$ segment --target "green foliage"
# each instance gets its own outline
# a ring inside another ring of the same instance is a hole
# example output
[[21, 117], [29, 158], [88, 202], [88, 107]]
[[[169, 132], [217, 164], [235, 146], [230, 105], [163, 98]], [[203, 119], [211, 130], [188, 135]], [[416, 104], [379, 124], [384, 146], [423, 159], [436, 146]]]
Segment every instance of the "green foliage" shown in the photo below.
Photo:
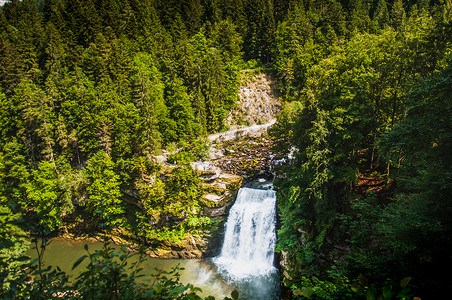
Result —
[[198, 139], [192, 140], [190, 144], [185, 143], [181, 143], [182, 148], [174, 154], [169, 155], [167, 161], [170, 163], [181, 165], [187, 165], [197, 160], [208, 160], [208, 153], [209, 147], [206, 140], [200, 138], [196, 138]]
[[[221, 130], [224, 125], [224, 120], [228, 111], [236, 101], [236, 93], [238, 89], [239, 81], [239, 71], [236, 65], [237, 57], [224, 56], [219, 49], [213, 47], [209, 47], [208, 41], [203, 31], [200, 31], [189, 40], [183, 53], [183, 76], [186, 80], [188, 84], [189, 90], [193, 97], [193, 106], [197, 120], [208, 132], [215, 132]], [[228, 45], [219, 45], [225, 47]]]
[[[185, 164], [193, 160], [206, 158], [205, 141], [197, 138], [224, 128], [224, 119], [236, 102], [242, 56], [243, 34], [246, 22], [242, 6], [240, 14], [233, 9], [219, 13], [218, 18], [210, 18], [201, 1], [191, 1], [187, 6], [174, 2], [174, 6], [146, 1], [58, 1], [48, 0], [37, 3], [33, 1], [7, 2], [0, 12], [0, 83], [0, 137], [2, 148], [0, 152], [0, 201], [15, 211], [30, 212], [26, 215], [51, 230], [63, 229], [66, 221], [83, 219], [94, 230], [100, 222], [108, 227], [123, 225], [125, 206], [122, 201], [125, 196], [121, 191], [134, 191], [137, 178], [143, 178], [153, 172], [153, 156], [172, 143], [179, 144], [190, 150], [173, 159]], [[171, 209], [175, 215], [182, 215], [186, 205], [174, 203]], [[144, 160], [145, 168], [135, 168], [135, 160]], [[186, 195], [178, 196], [174, 199], [185, 199]]]
[[22, 207], [28, 206], [25, 200], [26, 186], [26, 181], [30, 175], [30, 171], [27, 166], [24, 146], [14, 139], [12, 141], [4, 144], [3, 149], [3, 153], [0, 152], [0, 200], [2, 205], [6, 205], [16, 212]]
[[18, 290], [22, 289], [25, 283], [21, 281], [22, 277], [19, 272], [23, 270], [25, 262], [24, 256], [29, 244], [27, 240], [25, 232], [17, 225], [19, 216], [18, 214], [13, 214], [10, 209], [2, 205], [0, 207], [0, 284], [0, 297], [4, 298], [12, 297]]
[[39, 238], [33, 238], [34, 248], [38, 253], [38, 258], [31, 262], [27, 262], [23, 269], [17, 272], [20, 278], [17, 280], [23, 283], [12, 298], [15, 299], [23, 298], [40, 299], [44, 299], [55, 298], [55, 295], [63, 295], [67, 294], [67, 298], [75, 296], [73, 291], [68, 291], [69, 287], [68, 283], [69, 281], [69, 276], [60, 270], [58, 267], [54, 268], [51, 266], [45, 266], [43, 262], [43, 257], [46, 247], [49, 245], [50, 241], [44, 237], [45, 233]]
[[[50, 162], [43, 161], [38, 165], [38, 169], [33, 171], [32, 180], [26, 185], [27, 191], [27, 196], [29, 200], [28, 206], [34, 210], [41, 225], [49, 231], [59, 230], [62, 226], [62, 219], [64, 215], [70, 214], [73, 210], [72, 196], [73, 192], [71, 185], [71, 173], [66, 173], [71, 167], [59, 161], [58, 164], [61, 164], [60, 168]], [[58, 172], [58, 169], [63, 170], [63, 172]]]
[[194, 231], [211, 228], [210, 227], [210, 225], [214, 224], [214, 221], [210, 218], [205, 216], [191, 215], [189, 216], [188, 216], [184, 225], [188, 230], [189, 231]]
[[175, 78], [168, 83], [168, 96], [166, 97], [166, 101], [169, 111], [170, 122], [168, 128], [166, 128], [165, 135], [167, 142], [185, 141], [189, 141], [196, 137], [196, 133], [201, 130], [199, 123], [196, 120], [194, 111], [191, 103], [189, 94], [187, 93], [187, 89], [183, 84], [182, 80], [178, 78]]
[[195, 161], [195, 157], [191, 152], [187, 151], [180, 151], [176, 153], [169, 156], [168, 158], [168, 162], [173, 164], [186, 165], [190, 164], [190, 162], [194, 162]]
[[[74, 219], [83, 219], [92, 230], [119, 226], [130, 228], [125, 219], [138, 226], [139, 235], [148, 239], [177, 238], [213, 224], [199, 215], [200, 180], [186, 164], [206, 157], [206, 141], [197, 138], [226, 128], [225, 119], [236, 103], [241, 68], [272, 70], [277, 77], [280, 95], [286, 103], [273, 132], [280, 155], [295, 153], [295, 159], [278, 171], [279, 205], [282, 225], [279, 232], [278, 250], [291, 252], [289, 262], [299, 271], [298, 277], [315, 274], [320, 276], [333, 266], [356, 277], [361, 270], [377, 277], [381, 287], [385, 277], [419, 276], [417, 286], [440, 285], [444, 283], [436, 276], [425, 278], [441, 263], [450, 267], [448, 238], [450, 234], [450, 102], [451, 6], [450, 1], [279, 1], [248, 0], [238, 1], [110, 1], [28, 0], [7, 2], [0, 11], [0, 204], [13, 214], [20, 213], [43, 231], [58, 231]], [[374, 194], [359, 192], [358, 174], [376, 174], [389, 184]], [[161, 171], [154, 163], [154, 157], [171, 144], [183, 149], [168, 159], [184, 167]], [[334, 242], [339, 240], [352, 250], [338, 255]], [[58, 286], [65, 287], [65, 276], [55, 271], [59, 281]], [[36, 273], [43, 286], [49, 280]], [[32, 290], [35, 296], [44, 290]], [[440, 245], [433, 251], [431, 244]]]
[[176, 299], [174, 298], [183, 299], [203, 299], [196, 294], [196, 293], [201, 291], [201, 289], [197, 288], [190, 284], [186, 285], [181, 284], [179, 280], [180, 276], [179, 270], [184, 270], [176, 267], [169, 272], [159, 272], [155, 277], [156, 283], [152, 285], [152, 289], [145, 293], [145, 297], [148, 297], [152, 299]]
[[188, 233], [198, 233], [198, 231], [211, 228], [214, 224], [211, 218], [200, 216], [201, 208], [199, 200], [202, 195], [203, 190], [199, 176], [190, 166], [178, 166], [160, 175], [162, 178], [151, 179], [151, 183], [141, 182], [138, 185], [142, 203], [144, 208], [142, 213], [139, 214], [140, 224], [138, 228], [138, 235], [144, 237], [148, 240], [163, 241], [168, 240], [177, 243], [186, 238]]
[[[367, 289], [368, 297], [407, 298], [402, 289], [394, 288], [384, 280], [412, 276], [420, 296], [437, 294], [426, 287], [434, 285], [438, 290], [448, 285], [432, 271], [439, 261], [448, 266], [451, 259], [441, 254], [449, 245], [445, 233], [450, 234], [450, 224], [445, 217], [450, 209], [449, 195], [450, 135], [450, 81], [450, 42], [440, 42], [438, 29], [444, 37], [450, 37], [450, 22], [431, 14], [425, 10], [420, 13], [410, 4], [394, 1], [390, 3], [382, 0], [372, 4], [354, 3], [347, 8], [355, 7], [350, 16], [352, 32], [348, 33], [340, 23], [320, 23], [329, 18], [328, 14], [339, 8], [328, 2], [328, 8], [316, 9], [315, 5], [293, 5], [292, 13], [287, 14], [276, 30], [274, 69], [280, 78], [279, 89], [288, 102], [272, 132], [278, 148], [284, 156], [294, 151], [295, 159], [288, 165], [276, 168], [275, 184], [278, 188], [278, 206], [280, 213], [281, 227], [278, 231], [277, 250], [287, 255], [287, 270], [294, 280], [298, 296], [321, 287], [326, 291], [336, 288], [336, 281], [332, 286], [324, 285], [323, 281], [330, 281], [328, 271], [334, 270], [350, 279], [366, 273], [376, 283]], [[301, 285], [299, 280], [314, 275], [319, 278], [319, 282]], [[341, 294], [337, 291], [324, 297], [337, 298]], [[430, 45], [434, 41], [441, 50]], [[347, 293], [351, 290], [346, 285], [343, 290]], [[305, 24], [305, 31], [296, 28]], [[312, 289], [303, 291], [302, 286]]]
[[[423, 278], [426, 291], [429, 285], [444, 286], [448, 284], [432, 270], [437, 267], [452, 264], [450, 257], [445, 256], [443, 251], [450, 246], [449, 239], [445, 237], [451, 234], [452, 226], [448, 214], [452, 205], [450, 201], [451, 187], [451, 134], [449, 129], [451, 124], [450, 116], [452, 108], [450, 99], [451, 89], [451, 70], [450, 66], [438, 75], [417, 86], [410, 96], [406, 119], [382, 137], [380, 144], [390, 162], [403, 161], [401, 168], [392, 175], [400, 182], [393, 202], [389, 204], [382, 215], [382, 220], [377, 229], [385, 236], [388, 245], [400, 261], [404, 262], [412, 275]], [[416, 264], [414, 269], [414, 257], [423, 257]]]
[[299, 288], [295, 285], [292, 285], [291, 288], [295, 299], [341, 299], [365, 299], [369, 300], [378, 299], [412, 299], [413, 296], [410, 288], [407, 287], [412, 278], [408, 277], [402, 279], [399, 284], [388, 279], [384, 284], [383, 287], [379, 288], [372, 284], [370, 286], [367, 278], [361, 275], [357, 281], [352, 283], [348, 278], [334, 276], [327, 280], [320, 280], [315, 277], [308, 278], [302, 277], [299, 284], [303, 287]]
[[109, 228], [123, 224], [122, 214], [123, 210], [121, 207], [121, 192], [119, 188], [120, 182], [118, 181], [119, 177], [113, 170], [114, 164], [109, 156], [104, 151], [99, 151], [87, 162], [87, 166], [84, 170], [84, 184], [86, 192], [86, 198], [83, 202], [84, 208], [88, 213], [91, 219], [91, 225]]
[[120, 298], [129, 299], [140, 297], [141, 293], [135, 281], [140, 277], [139, 272], [142, 270], [138, 267], [144, 258], [137, 259], [131, 262], [131, 258], [137, 254], [132, 254], [122, 247], [119, 252], [107, 244], [104, 244], [104, 247], [100, 250], [90, 253], [88, 248], [85, 244], [85, 248], [88, 254], [81, 257], [73, 264], [73, 269], [77, 267], [84, 259], [89, 259], [88, 266], [78, 276], [73, 286], [83, 298], [104, 299]]
[[278, 114], [277, 122], [270, 130], [271, 136], [276, 138], [276, 149], [280, 154], [284, 155], [288, 155], [291, 146], [290, 142], [293, 138], [295, 126], [294, 127], [295, 121], [303, 109], [303, 105], [299, 101], [290, 102], [284, 103], [283, 108], [279, 115]]
[[312, 278], [302, 277], [299, 284], [300, 288], [296, 285], [293, 284], [291, 288], [295, 296], [303, 296], [301, 297], [296, 297], [294, 298], [320, 299], [361, 299], [351, 290], [351, 286], [348, 279], [344, 278], [337, 278], [334, 282], [326, 280], [324, 281], [317, 278], [313, 276]]
[[160, 144], [161, 140], [161, 134], [158, 128], [165, 119], [167, 114], [167, 109], [164, 103], [163, 94], [164, 85], [161, 81], [161, 75], [155, 66], [151, 54], [139, 53], [134, 58], [132, 64], [132, 81], [135, 88], [134, 90], [135, 104], [140, 111], [140, 122], [139, 127], [142, 131], [138, 134], [139, 142], [143, 154], [151, 153], [161, 148]]

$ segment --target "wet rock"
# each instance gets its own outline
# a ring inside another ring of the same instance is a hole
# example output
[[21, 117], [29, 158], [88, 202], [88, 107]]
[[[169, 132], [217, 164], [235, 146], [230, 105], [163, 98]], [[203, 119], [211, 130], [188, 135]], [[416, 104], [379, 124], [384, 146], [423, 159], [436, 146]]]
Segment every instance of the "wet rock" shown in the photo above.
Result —
[[213, 187], [217, 189], [224, 190], [228, 189], [227, 188], [226, 184], [220, 181], [221, 182], [215, 182], [212, 184], [212, 188]]
[[158, 249], [154, 251], [151, 251], [150, 253], [150, 257], [159, 258], [165, 259], [178, 258], [178, 255], [176, 255], [176, 257], [173, 255], [172, 250], [168, 250]]
[[213, 218], [215, 218], [226, 215], [227, 206], [223, 206], [222, 207], [214, 208], [216, 207], [210, 208], [212, 207], [204, 207], [203, 214], [204, 215]]
[[172, 246], [172, 249], [175, 250], [189, 250], [193, 249], [193, 246], [190, 240], [182, 240], [182, 241]]
[[217, 203], [221, 202], [223, 199], [223, 197], [217, 195], [211, 194], [206, 194], [208, 195], [204, 195], [203, 197], [205, 200]]
[[194, 258], [201, 258], [203, 257], [203, 253], [199, 250], [194, 250], [191, 252], [194, 256]]
[[223, 173], [228, 173], [240, 176], [246, 181], [264, 177], [265, 178], [271, 178], [271, 162], [270, 158], [273, 154], [271, 150], [272, 148], [272, 140], [265, 135], [260, 137], [243, 139], [235, 141], [229, 141], [218, 145], [226, 149], [234, 149], [234, 153], [229, 151], [230, 154], [226, 156], [220, 157], [213, 161], [216, 167], [220, 169]]
[[189, 251], [181, 251], [183, 252], [179, 252], [179, 258], [184, 259], [194, 259], [198, 258], [193, 252]]

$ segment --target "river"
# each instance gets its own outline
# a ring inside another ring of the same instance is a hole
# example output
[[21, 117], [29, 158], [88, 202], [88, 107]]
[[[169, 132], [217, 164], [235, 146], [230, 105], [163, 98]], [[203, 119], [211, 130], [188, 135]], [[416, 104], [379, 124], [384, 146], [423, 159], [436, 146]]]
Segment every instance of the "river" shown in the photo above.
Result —
[[[181, 273], [181, 282], [185, 284], [190, 283], [202, 289], [202, 296], [212, 295], [219, 299], [229, 296], [234, 289], [234, 286], [229, 284], [225, 281], [216, 273], [214, 264], [209, 260], [201, 260], [195, 259], [191, 260], [175, 259], [162, 259], [147, 257], [141, 266], [143, 270], [140, 274], [155, 274], [157, 269], [169, 271], [178, 265], [184, 269]], [[79, 257], [88, 254], [83, 246], [87, 243], [90, 253], [100, 250], [103, 246], [102, 242], [80, 241], [76, 241], [59, 238], [54, 238], [46, 249], [44, 255], [44, 262], [46, 265], [57, 266], [63, 271], [70, 275], [72, 280], [88, 265], [88, 259], [85, 259], [76, 269], [72, 270], [72, 266]], [[32, 259], [37, 258], [36, 249], [30, 249], [28, 252]], [[112, 246], [119, 249], [119, 246]]]
[[[214, 258], [199, 260], [191, 260], [146, 258], [142, 266], [144, 274], [155, 274], [156, 268], [167, 271], [178, 265], [186, 270], [181, 271], [181, 280], [184, 284], [189, 283], [201, 288], [203, 296], [211, 295], [218, 299], [230, 296], [233, 290], [237, 289], [241, 299], [279, 299], [279, 274], [278, 269], [274, 267], [274, 248], [276, 240], [275, 226], [276, 220], [275, 212], [276, 200], [276, 194], [270, 183], [263, 182], [260, 186], [246, 187], [240, 189], [235, 203], [231, 208], [229, 216], [226, 223], [224, 244], [220, 255]], [[83, 245], [88, 244], [90, 252], [101, 249], [103, 244], [99, 242], [93, 242], [75, 241], [63, 239], [53, 239], [45, 252], [44, 261], [47, 265], [58, 266], [73, 278], [86, 266], [87, 260], [82, 264], [72, 271], [73, 264], [80, 257], [87, 253]], [[33, 259], [37, 256], [35, 250], [30, 249], [29, 254]]]

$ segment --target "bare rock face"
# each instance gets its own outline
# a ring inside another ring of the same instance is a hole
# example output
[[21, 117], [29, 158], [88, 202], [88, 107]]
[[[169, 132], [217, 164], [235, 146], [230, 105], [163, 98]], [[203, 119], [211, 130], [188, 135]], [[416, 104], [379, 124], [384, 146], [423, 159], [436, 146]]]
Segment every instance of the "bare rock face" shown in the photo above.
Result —
[[214, 181], [206, 183], [206, 189], [209, 193], [205, 195], [201, 198], [201, 202], [203, 205], [203, 215], [213, 218], [226, 217], [228, 208], [234, 203], [238, 190], [241, 186], [243, 178], [239, 176], [231, 174], [221, 173]]
[[236, 108], [232, 110], [226, 120], [226, 124], [231, 127], [238, 126], [247, 126], [258, 125], [268, 123], [275, 119], [278, 114], [281, 110], [281, 104], [277, 96], [277, 92], [275, 86], [275, 80], [270, 75], [264, 74], [249, 74], [249, 72], [243, 72], [242, 75], [241, 86], [239, 92], [239, 99]]
[[[255, 125], [247, 127], [236, 127], [230, 130], [211, 135], [207, 138], [212, 142], [222, 142], [241, 139], [242, 138], [254, 138], [259, 137], [267, 133], [268, 129], [277, 121], [273, 119], [268, 123], [259, 125]], [[223, 153], [221, 152], [214, 152], [213, 154], [214, 158], [215, 156], [223, 155]]]
[[210, 150], [210, 159], [213, 164], [223, 172], [240, 176], [247, 180], [262, 177], [271, 178], [270, 165], [272, 155], [271, 151], [272, 141], [267, 134], [272, 125], [276, 122], [276, 118], [281, 110], [281, 104], [277, 96], [275, 85], [275, 81], [270, 75], [264, 74], [253, 74], [246, 71], [242, 74], [242, 83], [239, 93], [239, 100], [236, 108], [231, 111], [225, 122], [232, 128], [228, 131], [210, 135], [209, 139], [212, 144]]

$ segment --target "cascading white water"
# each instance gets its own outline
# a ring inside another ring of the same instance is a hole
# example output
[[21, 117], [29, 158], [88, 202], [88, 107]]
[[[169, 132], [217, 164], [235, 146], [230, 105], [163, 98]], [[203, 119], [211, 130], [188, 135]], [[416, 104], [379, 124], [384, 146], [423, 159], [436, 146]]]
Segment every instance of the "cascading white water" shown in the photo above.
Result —
[[252, 276], [254, 277], [274, 273], [277, 269], [273, 266], [274, 256], [274, 249], [276, 241], [275, 225], [276, 221], [276, 191], [269, 189], [241, 188], [238, 193], [236, 202], [230, 210], [227, 222], [223, 246], [220, 256], [214, 260], [219, 269], [235, 279], [243, 279]]

